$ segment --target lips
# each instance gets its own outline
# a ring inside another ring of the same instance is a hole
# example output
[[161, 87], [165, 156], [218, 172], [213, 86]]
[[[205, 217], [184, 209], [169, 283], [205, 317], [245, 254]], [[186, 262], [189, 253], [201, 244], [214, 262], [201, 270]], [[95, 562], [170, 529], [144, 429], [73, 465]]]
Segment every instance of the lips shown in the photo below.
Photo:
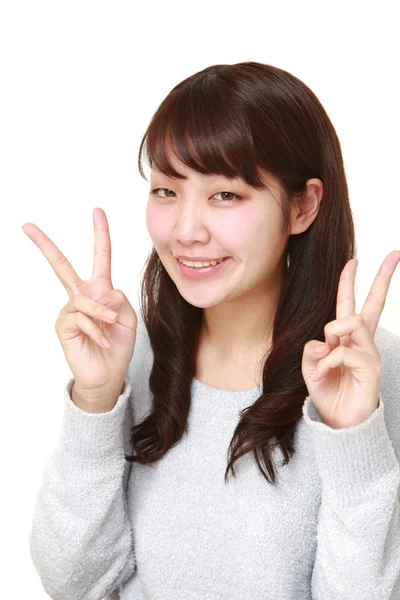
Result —
[[220, 272], [224, 269], [226, 264], [230, 262], [230, 257], [227, 258], [219, 262], [214, 266], [211, 265], [206, 267], [192, 267], [185, 265], [176, 258], [177, 267], [180, 273], [185, 277], [193, 279], [202, 279], [210, 277]]

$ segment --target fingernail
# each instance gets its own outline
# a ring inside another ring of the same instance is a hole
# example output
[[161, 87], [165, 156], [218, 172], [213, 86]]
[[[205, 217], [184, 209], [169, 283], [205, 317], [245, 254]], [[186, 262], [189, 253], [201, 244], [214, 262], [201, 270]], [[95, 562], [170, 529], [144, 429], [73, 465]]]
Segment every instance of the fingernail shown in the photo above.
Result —
[[104, 336], [101, 339], [101, 341], [105, 347], [110, 348], [111, 346], [111, 344], [108, 339]]
[[107, 319], [111, 320], [109, 321], [114, 321], [118, 314], [111, 310], [108, 309], [104, 311], [103, 316], [104, 317]]
[[101, 298], [97, 300], [100, 304], [105, 305], [108, 303], [110, 303], [113, 301], [108, 297], [104, 297], [102, 298]]

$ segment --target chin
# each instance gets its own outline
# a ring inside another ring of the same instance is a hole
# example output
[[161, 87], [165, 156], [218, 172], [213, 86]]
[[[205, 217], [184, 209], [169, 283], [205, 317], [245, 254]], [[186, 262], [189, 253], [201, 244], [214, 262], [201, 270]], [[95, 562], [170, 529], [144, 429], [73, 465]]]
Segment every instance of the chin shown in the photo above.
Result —
[[206, 293], [204, 293], [201, 298], [199, 293], [195, 294], [191, 295], [192, 294], [183, 293], [177, 284], [175, 284], [181, 296], [190, 304], [198, 308], [206, 309], [211, 308], [227, 301], [225, 296], [218, 299], [215, 295], [212, 298], [211, 296], [208, 298]]

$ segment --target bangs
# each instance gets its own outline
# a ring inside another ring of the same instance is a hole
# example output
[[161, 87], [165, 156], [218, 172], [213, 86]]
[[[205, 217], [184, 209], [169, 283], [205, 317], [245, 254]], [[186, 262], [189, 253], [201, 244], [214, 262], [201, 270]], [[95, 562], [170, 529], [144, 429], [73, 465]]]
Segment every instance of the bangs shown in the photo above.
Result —
[[171, 154], [189, 168], [204, 175], [220, 175], [229, 179], [240, 178], [252, 187], [264, 189], [268, 187], [256, 165], [252, 131], [244, 110], [240, 110], [239, 102], [227, 87], [220, 89], [215, 81], [215, 85], [207, 84], [207, 77], [182, 88], [175, 88], [161, 105], [151, 121], [141, 144], [139, 154], [139, 171], [146, 180], [142, 166], [142, 155], [146, 157], [151, 169], [155, 167], [165, 175], [173, 179], [187, 179], [187, 177], [175, 170], [170, 161]]

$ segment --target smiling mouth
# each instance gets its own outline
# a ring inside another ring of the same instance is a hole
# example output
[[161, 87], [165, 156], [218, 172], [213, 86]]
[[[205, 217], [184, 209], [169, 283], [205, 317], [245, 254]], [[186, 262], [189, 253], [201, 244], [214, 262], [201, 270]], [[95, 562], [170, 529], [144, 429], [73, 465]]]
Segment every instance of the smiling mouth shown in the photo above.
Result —
[[219, 258], [213, 258], [195, 257], [189, 258], [191, 257], [186, 257], [177, 255], [173, 255], [177, 260], [191, 262], [212, 262], [219, 261], [230, 257], [227, 256]]
[[222, 263], [222, 262], [228, 258], [229, 257], [225, 257], [225, 258], [213, 260], [203, 261], [184, 260], [177, 258], [178, 262], [186, 266], [193, 268], [205, 268], [211, 266], [215, 266]]

